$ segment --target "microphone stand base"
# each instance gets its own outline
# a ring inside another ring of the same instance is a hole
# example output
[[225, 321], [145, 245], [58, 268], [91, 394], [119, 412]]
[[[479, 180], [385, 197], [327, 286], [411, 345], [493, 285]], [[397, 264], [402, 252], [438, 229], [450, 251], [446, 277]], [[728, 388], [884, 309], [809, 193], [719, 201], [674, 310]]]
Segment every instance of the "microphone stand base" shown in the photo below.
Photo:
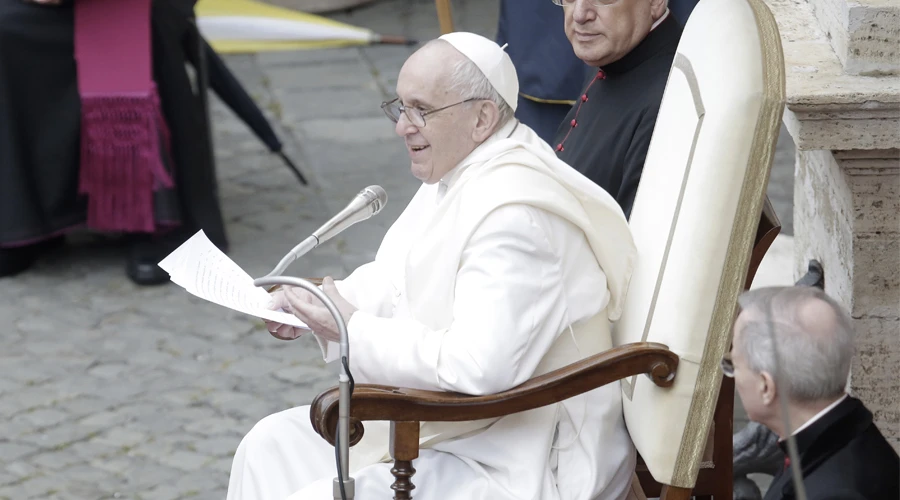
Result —
[[[346, 500], [353, 500], [355, 495], [355, 485], [354, 480], [352, 477], [344, 480], [344, 490], [346, 493]], [[343, 500], [341, 493], [341, 484], [338, 478], [333, 479], [333, 496], [334, 500]]]

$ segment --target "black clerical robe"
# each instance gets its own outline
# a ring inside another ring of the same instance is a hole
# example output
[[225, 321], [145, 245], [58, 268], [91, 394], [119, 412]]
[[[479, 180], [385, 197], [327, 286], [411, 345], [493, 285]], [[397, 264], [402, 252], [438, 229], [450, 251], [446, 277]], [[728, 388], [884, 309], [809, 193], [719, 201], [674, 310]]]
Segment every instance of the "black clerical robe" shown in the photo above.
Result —
[[[0, 247], [34, 243], [84, 224], [86, 220], [86, 198], [78, 194], [81, 103], [77, 85], [74, 51], [73, 6], [67, 1], [61, 6], [45, 6], [14, 0], [0, 0]], [[226, 235], [218, 201], [209, 129], [200, 97], [195, 93], [185, 68], [186, 62], [195, 63], [196, 41], [191, 36], [194, 1], [187, 0], [153, 0], [152, 5], [152, 30], [153, 74], [160, 96], [163, 114], [171, 134], [171, 155], [162, 155], [175, 179], [175, 189], [156, 191], [154, 198], [155, 218], [160, 225], [178, 226], [185, 237], [202, 228], [220, 248], [227, 248]]]
[[588, 78], [582, 94], [561, 124], [551, 145], [556, 149], [558, 156], [610, 193], [618, 202], [627, 216], [630, 214], [664, 91], [682, 30], [672, 15], [668, 15], [645, 39], [623, 58], [600, 69]]
[[[795, 436], [800, 459], [804, 486], [808, 500], [883, 500], [900, 498], [900, 461], [897, 454], [873, 422], [872, 413], [857, 399], [848, 397]], [[791, 471], [787, 469], [776, 475], [768, 490], [764, 500], [787, 500], [796, 498]], [[782, 449], [786, 452], [786, 444], [781, 442]]]
[[500, 45], [509, 44], [505, 50], [514, 64], [519, 82], [519, 95], [516, 117], [531, 128], [544, 140], [550, 142], [581, 90], [585, 75], [592, 69], [576, 56], [565, 32], [563, 8], [547, 0], [501, 0], [496, 42]]

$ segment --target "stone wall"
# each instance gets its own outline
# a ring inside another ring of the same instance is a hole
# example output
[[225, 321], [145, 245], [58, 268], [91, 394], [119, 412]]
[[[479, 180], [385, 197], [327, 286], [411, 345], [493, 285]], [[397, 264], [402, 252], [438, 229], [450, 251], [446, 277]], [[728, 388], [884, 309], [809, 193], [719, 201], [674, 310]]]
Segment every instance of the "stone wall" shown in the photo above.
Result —
[[900, 4], [893, 0], [767, 0], [778, 22], [785, 54], [787, 102], [784, 119], [797, 147], [794, 190], [795, 268], [796, 278], [806, 271], [810, 259], [818, 259], [825, 269], [825, 289], [851, 312], [857, 333], [857, 353], [852, 365], [850, 389], [874, 413], [876, 423], [895, 448], [900, 450], [900, 256], [900, 75]]

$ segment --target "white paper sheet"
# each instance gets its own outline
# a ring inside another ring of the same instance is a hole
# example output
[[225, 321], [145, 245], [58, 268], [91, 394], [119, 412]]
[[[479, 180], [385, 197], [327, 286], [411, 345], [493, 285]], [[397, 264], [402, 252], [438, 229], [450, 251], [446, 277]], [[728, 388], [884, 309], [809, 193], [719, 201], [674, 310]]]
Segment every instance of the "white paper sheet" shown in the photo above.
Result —
[[264, 289], [253, 285], [253, 278], [249, 275], [213, 244], [201, 229], [160, 262], [159, 266], [169, 274], [171, 281], [180, 286], [193, 295], [227, 308], [257, 317], [303, 328], [308, 327], [292, 314], [269, 309], [270, 294]]

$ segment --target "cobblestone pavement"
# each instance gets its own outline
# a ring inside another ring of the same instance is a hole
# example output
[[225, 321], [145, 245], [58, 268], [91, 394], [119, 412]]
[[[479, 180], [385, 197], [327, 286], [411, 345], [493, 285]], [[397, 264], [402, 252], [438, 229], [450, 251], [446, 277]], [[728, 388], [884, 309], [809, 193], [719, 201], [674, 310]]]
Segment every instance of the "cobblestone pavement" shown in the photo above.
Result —
[[[113, 239], [75, 234], [66, 247], [44, 257], [32, 271], [0, 282], [0, 420], [0, 498], [137, 499], [224, 498], [233, 453], [242, 435], [266, 414], [309, 402], [318, 391], [334, 384], [333, 370], [323, 364], [313, 340], [303, 339], [290, 343], [272, 339], [259, 320], [196, 299], [174, 285], [138, 289], [124, 277], [124, 248]], [[291, 274], [308, 276], [343, 275], [371, 258], [387, 227], [409, 200], [417, 186], [407, 169], [409, 159], [377, 105], [392, 91], [398, 70], [412, 49], [396, 45], [226, 57], [229, 65], [272, 120], [291, 155], [310, 178], [312, 186], [301, 187], [277, 157], [272, 156], [229, 111], [213, 98], [214, 125], [221, 200], [232, 244], [231, 258], [255, 277], [267, 273], [288, 249], [345, 205], [360, 188], [377, 183], [389, 191], [390, 203], [380, 215], [351, 229], [293, 265]], [[427, 39], [439, 33], [432, 0], [389, 0], [333, 17], [383, 32]], [[454, 0], [457, 27], [493, 36], [497, 17], [497, 0]], [[776, 202], [780, 213], [790, 213], [790, 189]], [[792, 152], [785, 150], [782, 158], [792, 163]]]

